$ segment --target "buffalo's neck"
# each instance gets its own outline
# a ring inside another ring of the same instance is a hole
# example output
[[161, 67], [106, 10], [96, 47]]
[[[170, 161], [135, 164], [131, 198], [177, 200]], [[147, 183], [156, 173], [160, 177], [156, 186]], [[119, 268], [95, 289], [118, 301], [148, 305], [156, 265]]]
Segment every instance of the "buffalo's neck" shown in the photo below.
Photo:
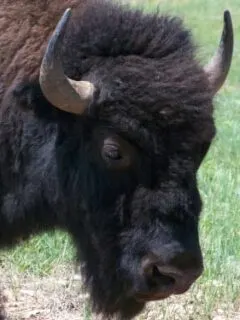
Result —
[[27, 237], [32, 234], [51, 229], [60, 225], [59, 212], [64, 213], [64, 207], [63, 198], [59, 189], [57, 164], [55, 158], [55, 146], [58, 127], [54, 122], [42, 118], [36, 117], [33, 110], [23, 110], [20, 108], [13, 106], [1, 112], [0, 124], [0, 146], [1, 150], [0, 165], [0, 245], [8, 245], [11, 238], [12, 243], [19, 239]]

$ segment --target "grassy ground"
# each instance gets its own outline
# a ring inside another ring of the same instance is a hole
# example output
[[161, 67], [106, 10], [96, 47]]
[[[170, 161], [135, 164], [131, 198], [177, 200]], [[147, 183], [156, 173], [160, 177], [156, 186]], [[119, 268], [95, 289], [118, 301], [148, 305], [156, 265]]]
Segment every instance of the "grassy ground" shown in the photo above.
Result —
[[[199, 45], [198, 55], [203, 63], [212, 55], [218, 43], [222, 27], [222, 17], [224, 9], [229, 9], [232, 14], [235, 32], [235, 47], [232, 68], [227, 83], [216, 98], [215, 102], [216, 108], [215, 115], [218, 133], [216, 138], [199, 172], [199, 185], [204, 204], [200, 233], [205, 260], [205, 273], [189, 293], [181, 297], [167, 299], [165, 302], [150, 304], [147, 310], [139, 319], [204, 319], [240, 319], [240, 155], [240, 11], [239, 0], [159, 0], [161, 11], [180, 15], [184, 20], [186, 25], [192, 28], [194, 37]], [[72, 245], [68, 237], [60, 232], [53, 234], [45, 234], [40, 237], [35, 238], [11, 251], [1, 253], [1, 262], [5, 271], [6, 265], [11, 272], [2, 272], [1, 281], [8, 285], [10, 297], [15, 291], [15, 299], [29, 296], [26, 292], [31, 293], [35, 302], [39, 300], [39, 309], [46, 307], [43, 313], [44, 317], [38, 319], [81, 319], [86, 320], [91, 318], [87, 304], [82, 300], [78, 303], [71, 290], [57, 280], [72, 276], [72, 267], [70, 263], [74, 253]], [[54, 284], [54, 288], [47, 291], [46, 286], [41, 286], [40, 293], [31, 287], [40, 276], [44, 276], [45, 282]], [[66, 273], [57, 271], [57, 276], [51, 275], [56, 265], [65, 266], [70, 264]], [[157, 1], [144, 1], [145, 10], [153, 10]], [[70, 309], [67, 303], [80, 307], [81, 313], [76, 313], [74, 308]], [[47, 302], [39, 297], [48, 295], [52, 303]], [[24, 316], [17, 314], [16, 319], [28, 319], [25, 312]], [[46, 310], [50, 310], [52, 317], [46, 316]], [[62, 309], [61, 316], [55, 311]], [[10, 319], [15, 319], [13, 315]], [[24, 290], [25, 294], [20, 290]]]

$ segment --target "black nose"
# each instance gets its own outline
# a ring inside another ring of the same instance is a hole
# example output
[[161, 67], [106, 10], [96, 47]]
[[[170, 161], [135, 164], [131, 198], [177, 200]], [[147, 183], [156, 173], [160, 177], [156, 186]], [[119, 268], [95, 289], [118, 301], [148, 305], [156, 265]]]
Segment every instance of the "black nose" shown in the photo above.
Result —
[[149, 291], [149, 295], [148, 299], [150, 300], [167, 297], [172, 294], [180, 294], [186, 292], [190, 287], [203, 272], [203, 267], [202, 260], [201, 256], [195, 255], [191, 253], [182, 252], [174, 255], [174, 257], [164, 262], [160, 258], [155, 255], [151, 254], [145, 257], [142, 262], [142, 273], [148, 285]]

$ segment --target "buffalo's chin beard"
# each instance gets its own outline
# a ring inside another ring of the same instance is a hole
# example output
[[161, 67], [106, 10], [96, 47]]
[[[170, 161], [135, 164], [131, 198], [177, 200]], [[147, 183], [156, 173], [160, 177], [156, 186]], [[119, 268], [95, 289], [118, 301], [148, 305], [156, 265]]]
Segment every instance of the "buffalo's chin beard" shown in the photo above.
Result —
[[114, 309], [109, 313], [107, 314], [103, 312], [108, 318], [112, 318], [110, 317], [115, 316], [116, 319], [121, 320], [129, 320], [133, 318], [137, 315], [144, 309], [145, 305], [145, 303], [141, 302], [138, 301], [133, 298], [126, 298], [125, 300], [123, 299], [119, 304], [115, 306], [115, 311]]
[[133, 298], [125, 298], [127, 299], [123, 299], [117, 303], [112, 307], [107, 305], [106, 306], [102, 305], [96, 305], [99, 303], [95, 301], [93, 302], [96, 303], [93, 307], [93, 311], [97, 313], [102, 315], [102, 319], [106, 319], [111, 320], [109, 319], [122, 320], [130, 320], [134, 318], [136, 316], [144, 309], [145, 305], [145, 303], [139, 302]]
[[110, 319], [129, 320], [133, 318], [143, 310], [145, 306], [144, 302], [134, 299], [132, 278], [127, 270], [121, 267], [122, 255], [123, 250], [116, 238], [116, 231], [110, 235], [106, 234], [106, 230], [111, 230], [106, 228], [104, 231], [93, 228], [93, 224], [88, 224], [87, 221], [82, 229], [76, 223], [71, 230], [77, 251], [77, 260], [78, 260], [84, 288], [90, 294], [90, 304], [93, 312], [102, 316], [103, 319]]
[[106, 319], [129, 320], [133, 318], [137, 315], [143, 310], [145, 306], [144, 302], [137, 301], [135, 298], [128, 295], [128, 291], [123, 284], [124, 282], [119, 276], [118, 281], [114, 280], [117, 276], [106, 272], [101, 278], [97, 272], [97, 266], [94, 274], [91, 274], [89, 269], [88, 269], [85, 264], [80, 266], [81, 273], [83, 277], [83, 284], [86, 291], [90, 293], [90, 304], [93, 312], [102, 316], [102, 319]]

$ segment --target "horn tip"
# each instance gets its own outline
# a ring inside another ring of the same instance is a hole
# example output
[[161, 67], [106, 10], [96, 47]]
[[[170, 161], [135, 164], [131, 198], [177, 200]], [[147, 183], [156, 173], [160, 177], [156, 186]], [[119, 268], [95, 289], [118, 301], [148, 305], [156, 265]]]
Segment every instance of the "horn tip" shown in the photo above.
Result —
[[72, 10], [73, 9], [69, 7], [69, 8], [66, 9], [64, 13], [64, 15], [65, 15], [69, 16], [71, 14]]
[[224, 41], [232, 42], [232, 44], [229, 46], [233, 47], [233, 28], [232, 20], [230, 11], [227, 8], [224, 12], [224, 28], [223, 35]]
[[231, 19], [232, 21], [231, 16], [231, 14], [229, 10], [227, 9], [225, 10], [224, 11], [224, 15], [223, 13], [224, 19], [224, 23], [227, 25], [231, 25], [232, 24]]
[[71, 8], [67, 8], [64, 12], [61, 19], [59, 20], [62, 21], [64, 23], [66, 23], [69, 19], [72, 12], [72, 9]]
[[224, 17], [232, 16], [231, 15], [231, 14], [229, 10], [227, 9], [225, 9], [224, 12]]
[[[71, 8], [67, 8], [63, 14], [62, 15], [58, 23], [48, 44], [48, 48], [52, 48], [51, 49], [50, 51], [55, 49], [56, 50], [60, 45], [65, 33], [67, 25], [71, 15]], [[47, 54], [48, 52], [50, 50], [47, 50]]]

